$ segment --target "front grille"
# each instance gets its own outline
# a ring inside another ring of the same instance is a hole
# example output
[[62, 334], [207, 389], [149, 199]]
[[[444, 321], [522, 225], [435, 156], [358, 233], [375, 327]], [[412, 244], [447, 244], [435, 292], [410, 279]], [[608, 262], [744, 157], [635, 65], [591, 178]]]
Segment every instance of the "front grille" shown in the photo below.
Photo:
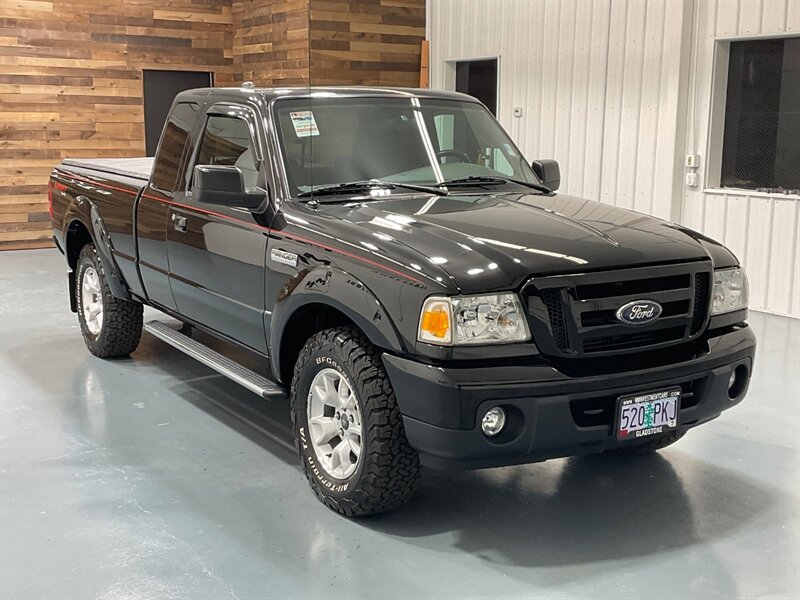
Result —
[[603, 335], [585, 339], [583, 343], [583, 349], [585, 353], [589, 353], [634, 348], [674, 341], [678, 341], [682, 340], [685, 334], [685, 328], [680, 326], [647, 332], [637, 332], [618, 335]]
[[564, 304], [557, 289], [542, 290], [541, 297], [547, 310], [552, 330], [553, 339], [558, 347], [564, 349], [567, 343], [567, 338], [566, 323], [564, 311]]
[[[617, 323], [615, 318], [616, 310], [602, 310], [600, 311], [590, 311], [582, 313], [581, 318], [581, 324], [584, 326], [590, 326], [605, 325]], [[688, 313], [690, 305], [690, 300], [680, 300], [682, 301], [669, 302], [662, 304], [662, 309], [661, 318], [676, 316]]]
[[709, 303], [710, 273], [706, 272], [702, 272], [695, 275], [695, 290], [692, 322], [691, 327], [691, 334], [696, 334], [701, 330], [706, 318]]
[[575, 295], [578, 300], [583, 300], [635, 294], [649, 294], [654, 292], [689, 287], [691, 277], [687, 274], [672, 276], [609, 282], [596, 284], [585, 284], [576, 286]]
[[[523, 291], [527, 299], [534, 340], [544, 353], [560, 357], [595, 356], [606, 354], [644, 350], [677, 344], [696, 338], [702, 331], [707, 319], [710, 296], [711, 266], [707, 260], [694, 263], [538, 278], [533, 278]], [[662, 305], [662, 312], [657, 320], [645, 325], [631, 327], [616, 320], [616, 312], [621, 306], [636, 300], [652, 300]]]

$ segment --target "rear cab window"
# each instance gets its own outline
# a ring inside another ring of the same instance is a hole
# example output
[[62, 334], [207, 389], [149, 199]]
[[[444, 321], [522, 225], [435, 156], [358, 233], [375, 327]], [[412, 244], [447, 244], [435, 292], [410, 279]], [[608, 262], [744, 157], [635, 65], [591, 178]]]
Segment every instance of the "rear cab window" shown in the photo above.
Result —
[[154, 187], [164, 192], [172, 193], [179, 189], [183, 188], [182, 176], [185, 172], [186, 164], [193, 152], [193, 146], [190, 134], [198, 115], [198, 105], [194, 103], [179, 103], [175, 106], [165, 127], [154, 163], [154, 169], [151, 182]]

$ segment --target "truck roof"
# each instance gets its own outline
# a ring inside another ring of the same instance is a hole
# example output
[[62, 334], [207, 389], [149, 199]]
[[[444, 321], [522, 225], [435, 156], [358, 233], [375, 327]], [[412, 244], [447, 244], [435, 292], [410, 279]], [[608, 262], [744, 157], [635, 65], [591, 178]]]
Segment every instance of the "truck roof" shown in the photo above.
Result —
[[210, 93], [228, 96], [251, 96], [254, 92], [259, 94], [268, 101], [284, 97], [299, 98], [308, 98], [337, 96], [346, 97], [406, 97], [446, 99], [473, 102], [479, 102], [474, 97], [457, 92], [416, 88], [407, 88], [372, 86], [320, 86], [298, 87], [257, 87], [246, 83], [238, 87], [227, 87], [199, 88], [185, 91], [180, 93], [177, 98], [184, 101], [191, 99], [202, 100]]

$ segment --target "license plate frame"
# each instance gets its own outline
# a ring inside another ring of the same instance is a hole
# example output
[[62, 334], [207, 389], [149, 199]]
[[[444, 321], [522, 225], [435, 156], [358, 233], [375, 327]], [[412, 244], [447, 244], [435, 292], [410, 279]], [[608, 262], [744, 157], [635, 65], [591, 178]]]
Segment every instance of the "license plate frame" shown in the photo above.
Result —
[[[663, 389], [620, 396], [617, 401], [614, 424], [616, 441], [623, 441], [640, 440], [648, 437], [662, 435], [677, 428], [682, 390], [678, 385]], [[636, 414], [632, 415], [630, 410], [624, 410], [632, 406], [637, 406]], [[623, 429], [623, 410], [627, 419], [625, 429]], [[675, 407], [670, 411], [669, 406]], [[633, 424], [632, 428], [627, 426]]]

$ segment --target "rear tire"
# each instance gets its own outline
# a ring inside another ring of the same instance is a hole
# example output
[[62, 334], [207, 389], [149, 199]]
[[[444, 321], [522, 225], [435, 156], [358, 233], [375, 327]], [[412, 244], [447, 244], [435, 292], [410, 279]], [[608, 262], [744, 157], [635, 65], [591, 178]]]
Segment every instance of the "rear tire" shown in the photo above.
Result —
[[126, 356], [135, 350], [141, 338], [143, 323], [143, 304], [114, 297], [111, 293], [103, 267], [94, 245], [88, 244], [82, 248], [76, 265], [75, 292], [79, 323], [86, 346], [92, 354], [101, 358]]
[[[416, 490], [421, 472], [418, 455], [408, 443], [395, 395], [379, 354], [363, 333], [354, 328], [338, 327], [320, 332], [309, 339], [301, 351], [295, 366], [291, 392], [291, 410], [295, 441], [305, 474], [316, 496], [327, 506], [338, 513], [352, 517], [368, 515], [389, 510], [406, 502]], [[314, 424], [309, 428], [310, 418]]]
[[616, 456], [639, 456], [653, 453], [669, 446], [675, 443], [685, 435], [686, 431], [673, 431], [673, 432], [657, 437], [643, 443], [615, 448], [606, 451], [605, 454]]

